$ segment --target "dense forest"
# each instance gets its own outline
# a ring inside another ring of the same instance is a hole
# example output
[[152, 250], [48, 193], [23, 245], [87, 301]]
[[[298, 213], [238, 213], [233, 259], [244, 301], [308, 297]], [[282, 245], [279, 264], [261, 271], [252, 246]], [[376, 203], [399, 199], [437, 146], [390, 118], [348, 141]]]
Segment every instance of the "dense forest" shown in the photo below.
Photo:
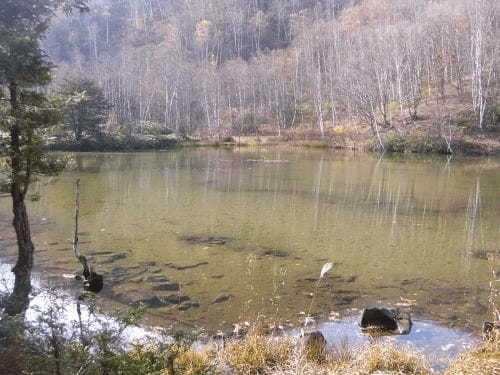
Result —
[[419, 120], [421, 104], [431, 99], [439, 110], [432, 114], [433, 122], [446, 139], [446, 120], [457, 115], [445, 105], [451, 94], [464, 98], [460, 110], [468, 113], [473, 127], [483, 130], [498, 123], [500, 12], [500, 3], [495, 0], [306, 0], [96, 0], [90, 3], [90, 13], [57, 18], [44, 45], [59, 66], [56, 82], [76, 75], [95, 78], [113, 109], [105, 130], [130, 134], [166, 133], [195, 134], [215, 137], [264, 134], [282, 135], [284, 131], [303, 127], [320, 137], [364, 124], [375, 143], [381, 143], [380, 130], [388, 128], [404, 131]]

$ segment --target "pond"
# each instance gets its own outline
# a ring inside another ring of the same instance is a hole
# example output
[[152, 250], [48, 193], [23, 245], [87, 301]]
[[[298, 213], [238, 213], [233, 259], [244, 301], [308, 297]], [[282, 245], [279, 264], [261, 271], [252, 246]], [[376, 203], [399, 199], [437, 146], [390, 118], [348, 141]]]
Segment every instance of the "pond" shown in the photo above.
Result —
[[[35, 184], [32, 192], [34, 201], [29, 204], [37, 250], [37, 265], [46, 281], [73, 288], [78, 286], [60, 275], [79, 269], [71, 251], [74, 208], [74, 181], [81, 178], [80, 246], [82, 253], [89, 255], [97, 271], [104, 274], [106, 285], [101, 297], [107, 306], [123, 306], [141, 301], [150, 307], [146, 322], [152, 325], [180, 324], [205, 328], [213, 332], [230, 329], [232, 323], [253, 319], [260, 314], [286, 325], [297, 326], [308, 312], [320, 322], [355, 315], [366, 306], [393, 306], [411, 311], [414, 316], [465, 330], [478, 330], [482, 322], [490, 316], [488, 301], [491, 271], [487, 258], [488, 253], [500, 254], [500, 159], [461, 159], [418, 157], [395, 157], [314, 150], [286, 151], [274, 149], [205, 149], [200, 148], [154, 153], [113, 154], [74, 154], [70, 169], [57, 178], [45, 178]], [[0, 198], [1, 231], [0, 251], [6, 261], [12, 261], [15, 248], [9, 223], [10, 199]], [[334, 268], [317, 284], [320, 271], [325, 262], [334, 262]]]

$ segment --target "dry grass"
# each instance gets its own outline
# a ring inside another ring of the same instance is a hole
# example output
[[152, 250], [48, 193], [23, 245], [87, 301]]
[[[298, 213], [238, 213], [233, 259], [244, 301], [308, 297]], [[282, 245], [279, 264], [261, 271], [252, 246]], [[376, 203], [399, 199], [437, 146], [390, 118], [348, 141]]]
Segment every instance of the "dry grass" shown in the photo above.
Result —
[[[290, 338], [276, 337], [269, 337], [251, 332], [246, 338], [228, 343], [219, 355], [222, 367], [230, 369], [229, 374], [255, 374], [278, 375], [290, 375], [294, 374], [309, 375], [365, 375], [378, 373], [408, 375], [427, 375], [431, 374], [427, 367], [424, 357], [408, 348], [395, 347], [386, 342], [373, 343], [362, 348], [356, 350], [345, 341], [341, 341], [337, 347], [325, 350], [322, 345], [305, 347], [301, 341], [294, 343]], [[449, 375], [457, 375], [455, 372]]]
[[370, 374], [377, 372], [394, 372], [400, 374], [425, 375], [430, 374], [425, 360], [423, 356], [406, 347], [396, 347], [386, 343], [375, 343], [365, 348], [355, 362], [355, 368], [358, 368], [359, 373]]
[[202, 352], [191, 350], [189, 350], [182, 353], [175, 359], [174, 366], [175, 372], [179, 374], [188, 375], [205, 375], [209, 374], [214, 373], [214, 366], [212, 358], [210, 351], [202, 351]]
[[356, 352], [346, 339], [342, 339], [338, 345], [336, 346], [329, 352], [327, 354], [326, 368], [330, 370], [330, 372], [339, 373], [350, 366], [354, 361], [356, 357]]
[[310, 362], [317, 363], [321, 363], [325, 362], [326, 358], [326, 351], [324, 347], [324, 344], [318, 341], [313, 341], [304, 347], [303, 352], [303, 357], [305, 361]]
[[493, 338], [485, 341], [476, 351], [465, 353], [462, 355], [454, 362], [451, 365], [445, 373], [445, 375], [500, 375], [500, 333], [498, 330]]
[[277, 366], [282, 366], [286, 364], [291, 357], [292, 351], [292, 344], [290, 340], [286, 338], [279, 338], [266, 337], [253, 332], [241, 340], [235, 341], [227, 345], [224, 355], [226, 363], [241, 374], [261, 374]]

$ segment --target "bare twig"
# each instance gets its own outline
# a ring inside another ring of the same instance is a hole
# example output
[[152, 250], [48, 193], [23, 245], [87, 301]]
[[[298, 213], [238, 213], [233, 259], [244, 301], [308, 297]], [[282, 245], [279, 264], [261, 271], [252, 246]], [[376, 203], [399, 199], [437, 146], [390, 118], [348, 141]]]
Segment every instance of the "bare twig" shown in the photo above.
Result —
[[73, 245], [73, 249], [75, 257], [80, 261], [80, 254], [78, 250], [78, 240], [79, 242], [78, 233], [79, 216], [80, 208], [80, 179], [77, 179], [75, 185], [76, 185], [76, 189], [75, 220], [75, 227]]

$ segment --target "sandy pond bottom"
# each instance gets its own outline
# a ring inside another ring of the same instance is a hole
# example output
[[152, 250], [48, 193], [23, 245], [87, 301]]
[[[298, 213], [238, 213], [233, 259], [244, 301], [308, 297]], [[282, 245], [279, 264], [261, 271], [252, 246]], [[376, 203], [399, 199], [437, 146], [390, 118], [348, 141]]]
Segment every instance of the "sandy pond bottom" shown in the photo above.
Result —
[[[479, 342], [479, 338], [473, 334], [457, 329], [449, 328], [428, 320], [420, 320], [416, 317], [413, 321], [411, 333], [407, 335], [386, 337], [380, 338], [399, 346], [407, 346], [424, 354], [427, 359], [432, 370], [437, 371], [443, 370], [451, 360], [457, 357], [459, 353], [470, 349]], [[50, 310], [56, 306], [60, 308], [59, 319], [67, 323], [68, 327], [75, 324], [78, 320], [76, 298], [67, 292], [44, 287], [43, 282], [36, 274], [34, 280], [34, 291], [32, 300], [26, 315], [27, 320], [34, 323], [47, 318]], [[360, 315], [358, 314], [335, 320], [318, 323], [315, 328], [322, 332], [331, 348], [346, 344], [356, 348], [367, 343], [371, 339], [362, 334], [359, 327]], [[124, 343], [129, 344], [135, 342], [163, 339], [156, 328], [144, 326], [132, 326], [126, 328], [123, 333]], [[84, 306], [82, 310], [82, 320], [89, 323], [92, 330], [119, 328], [119, 324], [114, 318], [101, 314], [91, 316], [89, 310]], [[12, 290], [14, 280], [11, 272], [12, 264], [0, 263], [0, 294], [5, 294]], [[292, 336], [299, 336], [299, 331], [295, 329], [286, 332]], [[197, 345], [202, 346], [202, 342]]]

